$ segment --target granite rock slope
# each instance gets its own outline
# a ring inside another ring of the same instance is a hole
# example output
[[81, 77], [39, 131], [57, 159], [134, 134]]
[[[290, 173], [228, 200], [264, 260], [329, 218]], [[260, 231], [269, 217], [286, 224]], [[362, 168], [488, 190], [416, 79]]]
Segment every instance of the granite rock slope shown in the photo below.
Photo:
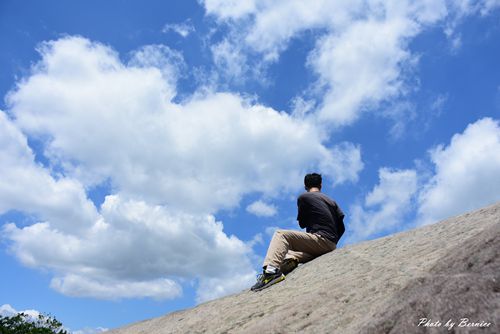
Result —
[[144, 321], [111, 331], [112, 334], [215, 333], [437, 333], [500, 333], [500, 202], [483, 209], [448, 219], [438, 223], [378, 239], [344, 247], [300, 266], [286, 277], [285, 281], [260, 292], [247, 291], [199, 305], [191, 309], [171, 313], [161, 317]]

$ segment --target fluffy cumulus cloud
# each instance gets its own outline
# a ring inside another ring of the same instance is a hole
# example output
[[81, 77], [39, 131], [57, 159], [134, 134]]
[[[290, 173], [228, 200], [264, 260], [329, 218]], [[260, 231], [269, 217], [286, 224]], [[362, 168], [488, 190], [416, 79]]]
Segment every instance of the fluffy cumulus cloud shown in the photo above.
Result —
[[419, 224], [431, 223], [449, 216], [474, 209], [500, 200], [500, 179], [497, 174], [500, 169], [500, 125], [498, 121], [490, 118], [484, 118], [468, 126], [463, 133], [454, 135], [448, 146], [441, 145], [431, 151], [431, 159], [435, 166], [435, 174], [419, 195]]
[[[434, 170], [427, 179], [422, 174], [419, 179], [417, 169], [395, 170], [385, 168], [379, 169], [379, 182], [365, 198], [364, 203], [353, 205], [349, 211], [349, 243], [362, 240], [403, 228], [434, 223], [442, 219], [500, 201], [500, 181], [497, 174], [500, 169], [500, 125], [498, 120], [483, 118], [471, 124], [461, 133], [454, 134], [449, 145], [440, 145], [429, 151]], [[413, 222], [409, 214], [416, 211], [416, 216]]]
[[361, 147], [348, 142], [343, 142], [326, 151], [320, 163], [320, 170], [322, 170], [333, 179], [332, 181], [333, 185], [336, 185], [344, 183], [348, 181], [357, 181], [359, 173], [361, 172], [364, 167], [361, 156]]
[[379, 169], [379, 182], [365, 198], [363, 203], [354, 205], [350, 208], [349, 233], [348, 242], [353, 242], [365, 239], [391, 231], [397, 227], [401, 227], [401, 219], [410, 211], [412, 200], [418, 189], [418, 185], [417, 174], [415, 170], [393, 170], [386, 168]]
[[277, 207], [271, 204], [268, 204], [261, 200], [258, 200], [247, 206], [246, 211], [260, 217], [271, 217], [277, 214]]
[[[172, 102], [176, 95], [176, 81], [181, 76], [184, 65], [182, 55], [162, 45], [145, 46], [133, 53], [126, 64], [110, 47], [79, 37], [67, 37], [43, 44], [39, 49], [42, 58], [8, 96], [8, 114], [0, 112], [0, 154], [2, 158], [0, 188], [0, 213], [14, 209], [33, 215], [35, 223], [27, 226], [4, 225], [2, 233], [9, 241], [12, 252], [27, 266], [49, 269], [55, 275], [50, 286], [67, 295], [106, 298], [150, 297], [162, 299], [178, 297], [182, 291], [179, 281], [194, 280], [199, 281], [198, 300], [202, 301], [246, 287], [253, 279], [250, 246], [237, 238], [224, 234], [222, 222], [215, 221], [214, 215], [219, 209], [236, 207], [245, 194], [259, 193], [268, 198], [296, 189], [291, 184], [299, 184], [303, 173], [314, 165], [339, 182], [355, 181], [362, 166], [359, 147], [349, 143], [326, 147], [323, 143], [323, 135], [314, 124], [254, 103], [235, 94], [207, 92], [195, 95], [181, 103]], [[88, 197], [88, 190], [102, 184], [110, 184], [111, 192], [98, 208]], [[26, 138], [39, 142], [44, 149], [34, 155]], [[220, 284], [227, 275], [233, 277], [231, 286]]]
[[175, 298], [181, 294], [182, 287], [173, 278], [188, 278], [217, 277], [222, 272], [247, 277], [253, 273], [248, 257], [250, 250], [243, 242], [233, 236], [227, 236], [222, 229], [222, 224], [211, 215], [191, 214], [169, 211], [166, 206], [152, 206], [142, 201], [122, 199], [119, 194], [107, 196], [98, 213], [91, 201], [87, 199], [82, 184], [76, 180], [56, 179], [45, 169], [35, 163], [33, 156], [21, 134], [7, 117], [1, 112], [2, 142], [1, 156], [6, 163], [1, 165], [3, 174], [9, 176], [0, 183], [0, 192], [4, 205], [2, 212], [12, 209], [30, 213], [36, 216], [39, 222], [25, 227], [19, 227], [12, 223], [3, 226], [2, 233], [11, 242], [11, 251], [27, 266], [44, 268], [55, 272], [51, 287], [67, 295], [113, 299], [118, 298], [147, 297], [159, 299]]
[[97, 218], [98, 214], [92, 202], [88, 200], [84, 189], [80, 183], [75, 180], [63, 177], [55, 178], [51, 176], [49, 172], [40, 165], [34, 163], [34, 156], [24, 136], [8, 118], [4, 112], [0, 111], [0, 161], [0, 172], [2, 176], [0, 183], [0, 213], [15, 209], [30, 214], [38, 214], [41, 220], [50, 220], [53, 227], [61, 231], [76, 230], [81, 230], [86, 228]]
[[365, 108], [369, 108], [382, 101], [401, 95], [404, 90], [404, 82], [402, 76], [402, 71], [411, 64], [412, 56], [403, 48], [405, 35], [414, 34], [413, 22], [398, 18], [385, 20], [373, 19], [354, 23], [345, 31], [339, 35], [335, 34], [325, 37], [318, 43], [318, 47], [310, 57], [308, 62], [319, 76], [326, 90], [319, 112], [320, 120], [330, 120], [336, 124], [343, 125], [352, 123]]
[[[324, 0], [309, 2], [294, 0], [282, 2], [262, 0], [245, 1], [221, 0], [203, 0], [207, 14], [228, 25], [232, 34], [213, 48], [215, 59], [220, 58], [221, 50], [237, 50], [239, 64], [245, 61], [245, 54], [259, 53], [266, 64], [275, 62], [293, 39], [302, 37], [305, 32], [311, 32], [316, 46], [310, 51], [307, 64], [319, 79], [303, 93], [316, 100], [315, 117], [338, 126], [351, 124], [364, 112], [386, 103], [391, 103], [406, 95], [410, 89], [409, 75], [418, 63], [418, 55], [412, 54], [408, 46], [411, 40], [423, 31], [438, 24], [445, 27], [446, 34], [454, 37], [453, 28], [462, 17], [479, 13], [485, 15], [500, 5], [497, 0], [471, 1], [420, 0], [416, 1], [405, 0], [343, 1]], [[383, 117], [393, 117], [397, 122], [405, 119], [405, 114], [391, 115], [382, 113]], [[236, 76], [241, 76], [246, 66], [234, 67]]]
[[[54, 164], [62, 165], [66, 174], [82, 180], [88, 186], [110, 178], [121, 192], [135, 198], [142, 198], [150, 202], [205, 212], [236, 205], [244, 193], [257, 191], [269, 194], [279, 189], [285, 189], [291, 180], [297, 180], [309, 160], [331, 159], [336, 154], [355, 155], [359, 148], [347, 146], [327, 148], [321, 144], [321, 138], [312, 124], [297, 120], [288, 115], [260, 105], [255, 105], [236, 95], [217, 93], [196, 96], [181, 105], [170, 102], [176, 89], [166, 82], [157, 67], [137, 67], [135, 61], [127, 67], [107, 48], [80, 38], [72, 38], [50, 43], [42, 50], [43, 56], [39, 71], [24, 82], [9, 97], [11, 111], [22, 130], [34, 137], [46, 138], [46, 153]], [[329, 166], [324, 173], [343, 174], [334, 166]], [[69, 56], [72, 62], [70, 69], [66, 68]], [[156, 64], [158, 53], [152, 52]], [[67, 56], [67, 48], [75, 54]], [[353, 180], [355, 174], [346, 177]]]

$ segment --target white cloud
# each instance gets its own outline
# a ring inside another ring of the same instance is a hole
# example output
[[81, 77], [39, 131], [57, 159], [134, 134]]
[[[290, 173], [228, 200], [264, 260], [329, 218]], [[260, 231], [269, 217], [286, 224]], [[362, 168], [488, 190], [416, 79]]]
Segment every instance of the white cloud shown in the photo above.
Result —
[[306, 115], [314, 110], [315, 101], [310, 99], [304, 99], [303, 97], [297, 96], [292, 99], [291, 103], [292, 113], [295, 117], [300, 118], [304, 118]]
[[[163, 206], [150, 206], [143, 202], [124, 201], [118, 195], [107, 197], [102, 207], [101, 216], [90, 228], [80, 233], [64, 233], [52, 228], [49, 223], [39, 223], [19, 229], [13, 224], [6, 224], [3, 229], [4, 236], [13, 242], [12, 250], [22, 262], [33, 267], [42, 267], [56, 272], [50, 287], [66, 295], [107, 299], [143, 297], [149, 297], [157, 299], [170, 299], [180, 296], [182, 289], [175, 279], [212, 278], [216, 279], [222, 275], [249, 275], [253, 274], [249, 257], [251, 251], [248, 246], [234, 236], [227, 236], [222, 229], [222, 224], [210, 216], [192, 215], [170, 212]], [[198, 293], [203, 294], [203, 289], [201, 285]]]
[[246, 211], [260, 217], [271, 217], [276, 215], [277, 213], [277, 207], [271, 204], [268, 204], [262, 201], [263, 200], [258, 200], [247, 206]]
[[[463, 133], [454, 134], [448, 146], [441, 145], [431, 150], [431, 159], [435, 169], [430, 176], [420, 175], [421, 181], [419, 185], [416, 169], [392, 170], [385, 168], [379, 169], [379, 183], [365, 198], [363, 204], [357, 204], [350, 207], [348, 227], [349, 243], [369, 238], [381, 233], [389, 233], [416, 225], [434, 223], [442, 219], [476, 209], [500, 201], [500, 180], [497, 175], [500, 168], [500, 125], [498, 120], [483, 118], [469, 125]], [[405, 215], [416, 209], [415, 221], [404, 221]]]
[[99, 327], [95, 328], [85, 328], [74, 331], [71, 332], [74, 334], [96, 334], [106, 332], [110, 329], [107, 328]]
[[132, 67], [136, 67], [144, 69], [152, 68], [160, 70], [162, 77], [167, 83], [164, 88], [166, 87], [171, 88], [171, 92], [165, 92], [166, 97], [172, 98], [176, 94], [175, 90], [175, 86], [179, 77], [181, 77], [183, 72], [185, 72], [186, 66], [182, 54], [179, 52], [171, 49], [164, 45], [149, 45], [141, 47], [140, 49], [134, 51], [128, 65]]
[[459, 31], [457, 31], [460, 24], [466, 19], [471, 16], [476, 15], [486, 16], [500, 7], [500, 1], [496, 0], [461, 0], [459, 1], [451, 1], [447, 2], [449, 14], [445, 23], [444, 32], [450, 44], [450, 49], [452, 54], [455, 54], [459, 52], [462, 46], [462, 37]]
[[358, 175], [364, 167], [361, 156], [361, 147], [348, 142], [343, 142], [329, 149], [325, 149], [322, 159], [319, 164], [320, 170], [332, 180], [333, 185], [336, 185], [344, 183], [348, 181], [355, 182], [358, 180]]
[[31, 214], [37, 214], [41, 220], [50, 220], [53, 227], [61, 231], [80, 230], [89, 226], [97, 217], [97, 212], [92, 202], [87, 199], [84, 188], [75, 180], [63, 177], [53, 178], [47, 170], [33, 162], [34, 156], [24, 136], [8, 118], [4, 112], [0, 111], [0, 161], [0, 175], [0, 214], [14, 209]]
[[454, 54], [458, 52], [462, 45], [462, 40], [461, 35], [455, 32], [451, 32], [453, 33], [446, 33], [447, 37], [450, 42], [451, 52]]
[[77, 297], [91, 297], [101, 299], [132, 298], [142, 298], [147, 297], [158, 300], [173, 299], [182, 295], [182, 289], [180, 285], [174, 281], [169, 279], [158, 279], [143, 281], [134, 281], [128, 282], [120, 280], [97, 280], [89, 279], [89, 277], [72, 274], [68, 274], [63, 277], [57, 277], [52, 279], [51, 284], [51, 288], [65, 295]]
[[263, 238], [262, 233], [257, 233], [251, 240], [247, 242], [248, 247], [252, 248], [256, 246], [256, 245], [260, 245], [264, 244], [264, 242]]
[[172, 31], [178, 34], [184, 38], [188, 37], [190, 34], [195, 32], [195, 28], [194, 27], [191, 23], [187, 22], [183, 23], [175, 24], [167, 24], [163, 27], [162, 32], [165, 33]]
[[0, 315], [3, 316], [9, 317], [17, 314], [18, 313], [11, 305], [7, 304], [4, 304], [0, 306]]
[[404, 38], [415, 34], [415, 23], [407, 19], [398, 17], [381, 21], [376, 19], [369, 20], [353, 23], [340, 35], [331, 35], [321, 40], [318, 47], [310, 57], [309, 62], [326, 86], [326, 90], [318, 117], [322, 120], [330, 120], [336, 124], [343, 125], [349, 124], [356, 120], [364, 109], [376, 106], [382, 101], [397, 97], [404, 93], [404, 81], [402, 73], [406, 67], [411, 66], [414, 59], [409, 52], [404, 49]]
[[215, 299], [232, 293], [239, 292], [255, 283], [256, 273], [252, 272], [253, 273], [240, 273], [236, 275], [227, 274], [226, 276], [214, 278], [206, 277], [200, 279], [200, 284], [199, 293], [197, 294], [196, 301], [200, 303]]
[[[48, 136], [46, 151], [53, 163], [62, 165], [66, 173], [89, 185], [111, 178], [115, 186], [127, 195], [160, 204], [165, 203], [190, 210], [212, 211], [219, 208], [236, 206], [243, 194], [256, 191], [270, 194], [279, 189], [289, 189], [294, 180], [300, 180], [302, 170], [313, 161], [320, 161], [332, 154], [321, 143], [320, 135], [313, 124], [247, 101], [233, 94], [208, 94], [195, 97], [183, 104], [175, 104], [170, 101], [173, 90], [155, 67], [141, 68], [124, 66], [112, 52], [103, 47], [78, 38], [69, 38], [50, 43], [51, 48], [45, 48], [39, 71], [24, 82], [9, 97], [11, 111], [20, 127], [31, 136]], [[64, 51], [71, 46], [74, 53], [73, 58], [81, 58], [82, 69], [77, 69], [79, 61], [71, 59], [74, 73], [70, 77], [58, 75], [68, 61], [59, 56], [60, 48]], [[102, 70], [91, 66], [88, 59], [107, 64]], [[355, 175], [350, 175], [343, 180], [354, 180]]]
[[483, 3], [483, 5], [481, 9], [481, 14], [483, 15], [487, 15], [492, 11], [500, 7], [500, 0], [484, 0]]
[[267, 228], [266, 226], [265, 233], [268, 237], [272, 237], [276, 231], [277, 230], [281, 228], [277, 226], [268, 226]]
[[438, 116], [442, 113], [443, 109], [448, 101], [449, 97], [447, 94], [439, 94], [434, 100], [432, 103], [430, 108], [432, 112], [433, 112]]
[[[318, 115], [321, 121], [327, 121], [340, 126], [352, 123], [365, 111], [374, 108], [383, 102], [390, 101], [405, 95], [408, 89], [406, 74], [415, 67], [418, 58], [408, 50], [409, 41], [428, 26], [446, 18], [448, 12], [445, 1], [336, 1], [324, 0], [305, 3], [299, 0], [293, 0], [284, 2], [257, 1], [245, 2], [246, 6], [241, 7], [232, 1], [204, 1], [207, 12], [223, 22], [228, 22], [231, 29], [230, 39], [225, 41], [226, 49], [238, 48], [241, 61], [241, 52], [260, 53], [264, 62], [273, 62], [278, 60], [281, 53], [293, 38], [298, 37], [305, 31], [312, 31], [317, 44], [307, 58], [310, 69], [318, 75], [318, 82], [307, 90], [313, 92], [319, 103]], [[228, 42], [234, 47], [227, 47]]]
[[414, 120], [417, 116], [416, 108], [414, 104], [406, 101], [403, 102], [395, 103], [389, 107], [384, 110], [383, 114], [394, 120], [394, 122], [389, 132], [390, 139], [396, 140], [402, 138], [407, 132], [407, 126], [409, 120]]
[[473, 0], [461, 0], [459, 1], [452, 1], [449, 5], [454, 12], [454, 13], [458, 18], [462, 18], [469, 15], [477, 15], [475, 14], [488, 15], [492, 11], [500, 7], [500, 0], [479, 0], [481, 1]]
[[[198, 299], [213, 298], [215, 290], [225, 294], [242, 288], [253, 274], [251, 248], [236, 237], [225, 235], [221, 222], [216, 222], [213, 214], [223, 208], [236, 207], [243, 196], [258, 192], [269, 198], [294, 190], [300, 185], [304, 170], [323, 161], [324, 174], [336, 176], [336, 182], [355, 181], [362, 166], [359, 147], [345, 142], [330, 149], [322, 144], [323, 135], [314, 124], [254, 103], [234, 94], [209, 92], [196, 95], [180, 104], [172, 101], [176, 93], [175, 81], [182, 73], [183, 61], [179, 54], [163, 46], [147, 46], [133, 53], [131, 61], [125, 65], [111, 48], [79, 37], [68, 37], [44, 44], [40, 49], [42, 59], [7, 98], [11, 119], [2, 112], [0, 119], [1, 133], [0, 156], [4, 157], [0, 185], [0, 212], [15, 209], [35, 215], [36, 224], [22, 227], [11, 224], [3, 226], [3, 237], [8, 239], [12, 252], [26, 265], [48, 269], [55, 275], [51, 287], [65, 294], [109, 299], [135, 297], [174, 298], [180, 294], [179, 280], [199, 279]], [[98, 209], [87, 197], [86, 191], [102, 182], [110, 182], [112, 193]], [[37, 164], [27, 143], [26, 135], [41, 142], [48, 167]], [[227, 275], [234, 277], [234, 283], [224, 288], [218, 286]]]
[[417, 174], [415, 170], [394, 170], [383, 168], [379, 170], [379, 182], [365, 198], [363, 204], [357, 204], [352, 206], [349, 211], [350, 213], [348, 228], [350, 243], [369, 238], [378, 234], [391, 231], [398, 227], [402, 229], [401, 220], [405, 214], [410, 212], [412, 199], [417, 192]]
[[[170, 214], [163, 206], [152, 207], [143, 202], [131, 201], [125, 202], [118, 196], [107, 196], [99, 214], [86, 196], [81, 184], [76, 180], [63, 178], [56, 180], [42, 167], [34, 163], [34, 158], [23, 136], [2, 111], [0, 115], [2, 172], [4, 182], [0, 182], [0, 195], [2, 199], [2, 212], [13, 209], [35, 214], [46, 221], [20, 228], [12, 224], [3, 225], [3, 237], [12, 241], [11, 250], [25, 265], [50, 269], [57, 274], [50, 286], [66, 295], [113, 299], [118, 298], [147, 297], [161, 299], [178, 297], [182, 288], [173, 280], [161, 276], [178, 277], [217, 276], [217, 272], [231, 273], [235, 275], [253, 273], [247, 257], [249, 251], [245, 245], [235, 237], [228, 237], [222, 231], [222, 225], [209, 216], [192, 216], [184, 214]], [[240, 265], [227, 267], [236, 257]]]
[[238, 83], [244, 81], [245, 75], [250, 69], [247, 63], [247, 58], [240, 46], [231, 43], [226, 39], [217, 44], [211, 45], [211, 50], [213, 57], [213, 61], [217, 68], [217, 75], [222, 75], [228, 80], [234, 81]]
[[206, 10], [208, 14], [212, 14], [223, 19], [229, 18], [234, 19], [240, 18], [253, 12], [258, 1], [254, 0], [243, 1], [235, 0], [203, 0]]
[[245, 41], [248, 46], [254, 50], [264, 54], [264, 58], [268, 61], [274, 61], [278, 59], [280, 53], [284, 50], [291, 39], [306, 30], [317, 29], [324, 29], [331, 30], [343, 27], [352, 22], [353, 17], [363, 13], [363, 1], [337, 1], [323, 0], [306, 3], [302, 1], [293, 0], [280, 3], [268, 1], [260, 1], [254, 6], [253, 19], [250, 26], [245, 26], [241, 40]]
[[[310, 2], [295, 0], [283, 2], [261, 0], [238, 2], [231, 0], [204, 0], [204, 4], [208, 14], [227, 24], [230, 32], [221, 45], [226, 52], [214, 52], [214, 59], [219, 62], [222, 54], [232, 56], [221, 59], [230, 59], [228, 68], [236, 69], [235, 76], [249, 75], [246, 54], [260, 54], [264, 63], [275, 62], [294, 38], [302, 38], [305, 31], [317, 41], [315, 46], [308, 56], [308, 67], [317, 75], [318, 81], [297, 96], [308, 95], [315, 99], [317, 103], [309, 103], [308, 107], [317, 106], [314, 114], [320, 123], [328, 123], [339, 126], [351, 125], [364, 113], [378, 108], [385, 103], [392, 103], [405, 97], [408, 93], [418, 88], [411, 75], [418, 64], [419, 56], [412, 53], [409, 47], [411, 40], [430, 27], [444, 26], [454, 53], [460, 48], [462, 42], [455, 30], [464, 17], [480, 14], [487, 15], [500, 6], [499, 0], [471, 1], [420, 0], [416, 1], [405, 0], [343, 1], [322, 0]], [[380, 116], [395, 120], [394, 137], [398, 137], [408, 119], [406, 114], [380, 112]], [[261, 73], [260, 77], [267, 82], [268, 77]], [[235, 54], [227, 50], [239, 50]]]
[[0, 315], [6, 317], [11, 317], [21, 313], [25, 314], [27, 316], [27, 320], [31, 321], [36, 322], [41, 314], [40, 312], [36, 310], [30, 309], [19, 311], [15, 310], [10, 304], [4, 304], [0, 306]]
[[419, 195], [419, 224], [431, 223], [449, 216], [465, 212], [500, 200], [500, 179], [497, 174], [500, 169], [500, 129], [499, 122], [490, 118], [484, 118], [468, 126], [463, 133], [454, 135], [448, 146], [439, 146], [431, 151], [431, 158], [435, 166], [435, 174]]

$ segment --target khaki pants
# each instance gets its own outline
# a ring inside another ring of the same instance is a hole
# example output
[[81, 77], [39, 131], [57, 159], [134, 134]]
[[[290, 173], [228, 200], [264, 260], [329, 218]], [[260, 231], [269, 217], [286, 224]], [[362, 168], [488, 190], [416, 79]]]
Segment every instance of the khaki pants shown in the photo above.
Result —
[[304, 232], [289, 230], [277, 230], [274, 234], [268, 249], [266, 257], [264, 261], [264, 267], [270, 265], [278, 269], [285, 258], [293, 258], [297, 260], [301, 263], [307, 262], [319, 256], [334, 250], [336, 248], [336, 244], [332, 241], [317, 234], [313, 234]]

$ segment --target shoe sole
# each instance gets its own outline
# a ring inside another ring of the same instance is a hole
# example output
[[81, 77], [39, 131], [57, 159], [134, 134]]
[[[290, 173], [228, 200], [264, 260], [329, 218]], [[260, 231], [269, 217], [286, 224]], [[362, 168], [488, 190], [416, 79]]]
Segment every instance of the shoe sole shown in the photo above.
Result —
[[284, 280], [285, 278], [285, 276], [283, 274], [279, 277], [278, 277], [271, 281], [267, 284], [260, 288], [252, 290], [253, 291], [255, 292], [260, 291], [269, 287]]

